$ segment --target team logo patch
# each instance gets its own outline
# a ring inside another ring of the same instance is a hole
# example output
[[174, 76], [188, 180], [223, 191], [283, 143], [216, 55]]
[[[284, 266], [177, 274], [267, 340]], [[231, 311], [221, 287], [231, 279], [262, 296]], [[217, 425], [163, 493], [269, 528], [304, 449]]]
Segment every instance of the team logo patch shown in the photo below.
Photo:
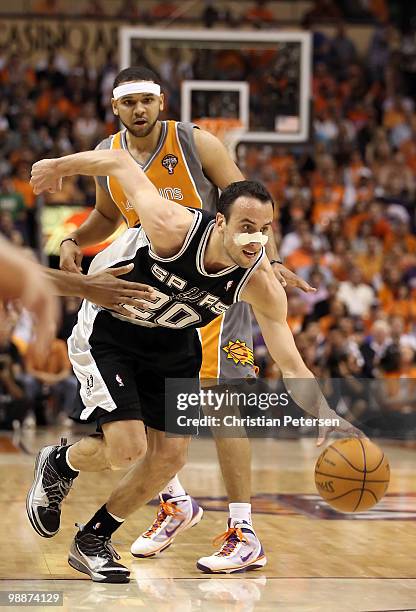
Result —
[[232, 359], [235, 364], [247, 365], [254, 366], [254, 359], [253, 352], [250, 347], [246, 346], [246, 342], [239, 341], [238, 339], [234, 341], [230, 340], [226, 346], [221, 349], [227, 353], [227, 359]]
[[167, 169], [169, 174], [172, 175], [174, 172], [174, 170], [178, 163], [178, 159], [175, 155], [171, 154], [167, 154], [162, 160], [161, 164], [162, 163], [163, 167]]
[[124, 387], [124, 383], [120, 375], [118, 374], [117, 373], [115, 378], [119, 386], [120, 387]]

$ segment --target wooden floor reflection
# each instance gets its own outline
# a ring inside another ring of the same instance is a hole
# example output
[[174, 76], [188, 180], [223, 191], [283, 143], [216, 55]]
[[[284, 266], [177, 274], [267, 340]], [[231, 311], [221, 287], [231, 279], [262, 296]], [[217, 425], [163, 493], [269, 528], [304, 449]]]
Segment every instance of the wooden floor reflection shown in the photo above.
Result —
[[86, 521], [104, 501], [120, 473], [81, 474], [64, 505], [61, 533], [51, 539], [42, 539], [32, 529], [26, 517], [25, 497], [33, 475], [33, 452], [43, 445], [56, 440], [56, 432], [48, 431], [25, 434], [24, 446], [29, 453], [22, 452], [9, 436], [0, 434], [0, 528], [4, 546], [0, 561], [0, 590], [56, 590], [64, 592], [64, 610], [146, 609], [161, 610], [240, 610], [371, 611], [416, 609], [416, 507], [415, 450], [383, 442], [382, 446], [390, 460], [392, 476], [388, 497], [370, 513], [349, 520], [345, 515], [331, 514], [316, 495], [313, 478], [314, 462], [319, 453], [312, 440], [295, 441], [253, 440], [254, 525], [266, 551], [268, 563], [264, 570], [246, 575], [207, 577], [195, 568], [196, 559], [212, 551], [212, 538], [224, 531], [226, 518], [224, 492], [213, 443], [209, 440], [193, 440], [188, 464], [181, 475], [188, 492], [200, 500], [205, 509], [204, 519], [196, 528], [187, 532], [158, 558], [139, 560], [129, 556], [130, 543], [153, 519], [156, 507], [148, 506], [136, 513], [115, 535], [114, 545], [133, 574], [130, 585], [96, 585], [70, 568], [67, 562], [67, 551], [75, 530], [74, 523]]

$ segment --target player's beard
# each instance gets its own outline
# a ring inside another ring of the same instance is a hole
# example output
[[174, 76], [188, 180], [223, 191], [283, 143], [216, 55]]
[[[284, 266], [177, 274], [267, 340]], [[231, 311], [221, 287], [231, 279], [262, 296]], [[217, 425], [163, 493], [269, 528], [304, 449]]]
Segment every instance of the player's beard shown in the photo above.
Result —
[[123, 125], [132, 136], [137, 138], [140, 137], [145, 137], [149, 135], [153, 130], [158, 120], [158, 116], [154, 121], [154, 122], [150, 124], [145, 124], [147, 125], [143, 128], [142, 128], [138, 126], [133, 127], [133, 128], [125, 123], [120, 116], [120, 120]]

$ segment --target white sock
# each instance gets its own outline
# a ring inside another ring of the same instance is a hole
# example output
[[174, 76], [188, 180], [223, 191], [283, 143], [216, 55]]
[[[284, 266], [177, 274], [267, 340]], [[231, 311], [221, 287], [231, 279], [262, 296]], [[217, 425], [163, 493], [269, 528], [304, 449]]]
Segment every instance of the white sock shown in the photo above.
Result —
[[186, 492], [179, 480], [178, 476], [177, 475], [173, 478], [172, 478], [162, 491], [161, 493], [170, 495], [173, 497], [177, 497], [182, 495], [186, 495]]
[[79, 472], [79, 470], [72, 465], [69, 459], [69, 451], [71, 447], [71, 446], [67, 449], [66, 454], [66, 462], [70, 469], [76, 472]]
[[243, 520], [252, 525], [251, 514], [251, 503], [230, 503], [229, 508], [230, 518], [235, 519], [240, 521]]

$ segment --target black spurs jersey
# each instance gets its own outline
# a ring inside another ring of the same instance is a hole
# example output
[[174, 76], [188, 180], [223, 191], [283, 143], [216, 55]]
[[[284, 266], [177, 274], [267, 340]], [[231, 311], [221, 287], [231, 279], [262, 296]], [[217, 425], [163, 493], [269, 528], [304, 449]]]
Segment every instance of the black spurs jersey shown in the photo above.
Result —
[[208, 273], [204, 267], [204, 254], [211, 233], [215, 224], [215, 219], [212, 214], [195, 209], [188, 209], [193, 212], [194, 218], [183, 245], [177, 254], [168, 258], [162, 258], [153, 252], [143, 228], [133, 228], [128, 230], [113, 243], [94, 258], [89, 271], [94, 272], [109, 267], [123, 266], [131, 262], [135, 264], [133, 270], [122, 278], [129, 281], [144, 283], [155, 288], [155, 297], [147, 303], [149, 310], [125, 306], [135, 314], [135, 320], [113, 313], [117, 318], [142, 325], [166, 327], [172, 329], [178, 329], [203, 327], [219, 315], [223, 314], [233, 303], [239, 301], [242, 290], [262, 259], [265, 250], [262, 248], [257, 259], [251, 268], [245, 269], [235, 265], [214, 273]]

